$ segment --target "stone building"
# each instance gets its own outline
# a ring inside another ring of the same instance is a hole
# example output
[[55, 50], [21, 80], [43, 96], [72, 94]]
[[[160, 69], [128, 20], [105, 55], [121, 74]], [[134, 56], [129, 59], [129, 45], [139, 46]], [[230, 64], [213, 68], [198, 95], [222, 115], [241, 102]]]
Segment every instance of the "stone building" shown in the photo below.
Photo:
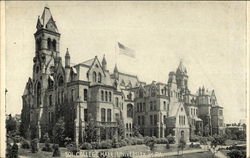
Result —
[[175, 72], [170, 72], [167, 84], [153, 81], [150, 85], [140, 81], [137, 76], [120, 72], [116, 65], [112, 73], [107, 68], [107, 62], [104, 55], [101, 62], [96, 55], [94, 58], [72, 65], [71, 63], [70, 52], [67, 48], [64, 58], [65, 62], [63, 66], [60, 48], [60, 34], [49, 8], [45, 7], [42, 16], [38, 18], [36, 26], [37, 30], [34, 35], [36, 48], [33, 60], [33, 77], [28, 79], [22, 98], [23, 104], [21, 117], [23, 129], [30, 130], [33, 136], [40, 138], [46, 133], [52, 134], [53, 127], [59, 118], [64, 118], [66, 129], [65, 134], [70, 137], [78, 143], [83, 142], [83, 132], [89, 119], [93, 119], [98, 127], [98, 133], [101, 139], [109, 139], [117, 135], [117, 122], [122, 119], [125, 127], [125, 136], [129, 137], [133, 136], [133, 127], [136, 125], [140, 127], [140, 133], [145, 136], [165, 137], [171, 134], [178, 139], [183, 134], [187, 142], [191, 134], [218, 134], [223, 132], [223, 108], [218, 105], [214, 91], [209, 96], [205, 91], [200, 89], [198, 94], [191, 94], [188, 88], [188, 78], [187, 71], [182, 61]]

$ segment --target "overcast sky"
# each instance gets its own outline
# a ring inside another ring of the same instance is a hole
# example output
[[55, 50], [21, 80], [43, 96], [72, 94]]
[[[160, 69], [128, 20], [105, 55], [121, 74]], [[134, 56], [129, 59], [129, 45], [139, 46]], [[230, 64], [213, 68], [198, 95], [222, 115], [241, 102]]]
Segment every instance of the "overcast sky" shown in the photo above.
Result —
[[[194, 94], [199, 87], [204, 85], [209, 90], [215, 90], [219, 104], [224, 107], [224, 112], [225, 122], [237, 122], [246, 116], [246, 2], [127, 2], [69, 2], [65, 1], [59, 2], [30, 2], [26, 1], [18, 2], [6, 2], [6, 88], [8, 89], [7, 98], [7, 113], [17, 114], [21, 112], [22, 104], [22, 96], [28, 77], [32, 77], [33, 58], [35, 54], [35, 49], [34, 34], [36, 30], [36, 24], [38, 15], [42, 15], [44, 6], [48, 6], [61, 34], [60, 47], [60, 51], [64, 61], [64, 56], [67, 48], [69, 48], [72, 63], [78, 63], [93, 58], [96, 54], [100, 61], [104, 53], [107, 60], [109, 70], [113, 72], [114, 66], [117, 62], [118, 70], [137, 75], [141, 81], [145, 81], [150, 84], [153, 80], [166, 83], [169, 71], [175, 71], [181, 58], [186, 67], [189, 75], [189, 87]], [[118, 41], [136, 51], [136, 58], [119, 55], [115, 48]]]

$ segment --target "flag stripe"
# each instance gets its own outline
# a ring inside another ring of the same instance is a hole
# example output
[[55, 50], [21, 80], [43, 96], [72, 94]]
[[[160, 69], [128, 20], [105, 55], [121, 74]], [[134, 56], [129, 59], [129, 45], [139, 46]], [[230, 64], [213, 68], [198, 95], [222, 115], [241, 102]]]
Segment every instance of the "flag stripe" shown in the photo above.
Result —
[[131, 57], [135, 57], [135, 51], [129, 48], [118, 42], [118, 45], [120, 54], [123, 54]]

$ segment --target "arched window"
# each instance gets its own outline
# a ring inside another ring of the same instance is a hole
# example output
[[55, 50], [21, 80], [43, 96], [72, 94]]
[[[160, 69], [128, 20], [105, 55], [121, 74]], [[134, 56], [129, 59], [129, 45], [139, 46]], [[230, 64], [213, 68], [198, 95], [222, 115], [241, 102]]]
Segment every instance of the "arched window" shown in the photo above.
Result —
[[58, 80], [58, 84], [59, 86], [63, 86], [64, 82], [63, 77], [61, 75]]
[[37, 107], [40, 107], [41, 103], [41, 85], [39, 81], [37, 84], [37, 89], [36, 93], [37, 91], [37, 97], [36, 95], [37, 99]]
[[53, 76], [49, 76], [48, 83], [48, 88], [51, 89], [52, 89], [54, 85], [54, 81]]
[[93, 75], [93, 82], [96, 82], [96, 72], [94, 70]]
[[106, 111], [103, 107], [101, 110], [101, 122], [105, 122], [106, 120]]
[[104, 101], [104, 92], [105, 91], [101, 90], [101, 100]]
[[74, 89], [71, 89], [71, 100], [73, 103], [74, 99]]
[[98, 83], [101, 83], [102, 81], [102, 76], [100, 72], [98, 74]]
[[127, 117], [128, 117], [132, 118], [133, 116], [133, 105], [132, 104], [128, 104], [127, 107]]
[[166, 110], [166, 102], [165, 101], [163, 102], [164, 106], [164, 110]]
[[139, 92], [139, 98], [142, 98], [144, 95], [144, 93], [142, 89], [140, 89]]
[[87, 89], [84, 89], [84, 101], [87, 101], [88, 94]]
[[52, 50], [55, 51], [56, 51], [56, 40], [54, 39], [52, 43]]
[[111, 103], [112, 99], [112, 94], [113, 93], [109, 92], [109, 100]]
[[51, 44], [51, 39], [49, 37], [47, 40], [47, 49], [50, 50], [51, 48], [52, 42]]
[[105, 93], [105, 101], [108, 101], [108, 94], [106, 90]]
[[41, 50], [41, 39], [37, 39], [36, 42], [36, 50], [39, 50], [37, 51]]
[[111, 109], [108, 109], [107, 112], [107, 122], [111, 122]]
[[116, 107], [119, 107], [119, 98], [117, 96], [115, 99], [115, 103]]

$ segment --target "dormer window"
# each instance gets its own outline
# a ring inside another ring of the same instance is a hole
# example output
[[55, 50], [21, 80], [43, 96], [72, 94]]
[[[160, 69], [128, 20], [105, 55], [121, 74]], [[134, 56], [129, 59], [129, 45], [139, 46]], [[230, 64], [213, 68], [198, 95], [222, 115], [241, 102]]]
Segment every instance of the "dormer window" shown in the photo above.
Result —
[[98, 83], [101, 83], [102, 81], [102, 76], [100, 72], [98, 74]]
[[96, 82], [96, 72], [94, 70], [93, 75], [93, 82]]

